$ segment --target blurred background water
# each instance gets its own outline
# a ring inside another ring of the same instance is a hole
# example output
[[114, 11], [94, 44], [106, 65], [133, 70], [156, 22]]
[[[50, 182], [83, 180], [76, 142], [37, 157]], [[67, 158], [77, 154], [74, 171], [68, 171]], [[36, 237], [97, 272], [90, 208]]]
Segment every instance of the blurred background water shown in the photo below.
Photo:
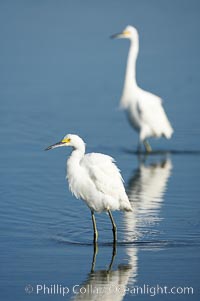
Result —
[[[37, 294], [35, 289], [37, 284], [50, 286], [56, 284], [70, 287], [70, 292], [63, 297], [58, 294], [51, 295], [52, 300], [113, 300], [113, 296], [107, 288], [122, 285], [128, 290], [135, 286], [148, 286], [193, 287], [194, 295], [184, 295], [162, 294], [162, 300], [198, 300], [199, 289], [200, 220], [199, 216], [200, 139], [199, 100], [200, 4], [198, 0], [184, 0], [80, 1], [48, 0], [38, 1], [2, 1], [0, 3], [0, 98], [1, 176], [0, 189], [1, 199], [0, 222], [1, 263], [0, 290], [1, 300], [47, 300], [51, 296], [43, 293]], [[115, 212], [114, 216], [118, 227], [119, 241], [111, 272], [106, 274], [112, 255], [112, 235], [110, 222], [106, 214], [97, 215], [99, 234], [99, 246], [94, 274], [90, 272], [93, 255], [92, 228], [89, 211], [82, 202], [74, 199], [68, 190], [65, 178], [65, 162], [70, 150], [62, 149], [47, 153], [43, 152], [44, 148], [57, 141], [69, 132], [79, 134], [87, 143], [87, 151], [103, 152], [113, 156], [122, 172], [134, 212], [127, 214]], [[162, 97], [165, 108], [175, 130], [172, 140], [151, 140], [152, 147], [160, 152], [147, 158], [138, 158], [133, 152], [137, 145], [137, 135], [130, 127], [122, 111], [117, 109], [123, 85], [128, 46], [128, 41], [111, 41], [108, 36], [120, 31], [128, 24], [137, 26], [140, 36], [140, 52], [137, 65], [137, 78], [140, 86]], [[74, 285], [89, 285], [99, 288], [106, 288], [103, 296], [89, 292], [77, 295], [71, 290]], [[128, 291], [125, 296], [119, 292], [115, 295], [114, 300], [130, 300], [134, 296]], [[138, 299], [145, 300], [151, 298], [149, 294], [138, 294]], [[34, 292], [28, 287], [29, 293], [25, 292], [26, 285], [32, 285]], [[160, 300], [160, 295], [153, 297]]]

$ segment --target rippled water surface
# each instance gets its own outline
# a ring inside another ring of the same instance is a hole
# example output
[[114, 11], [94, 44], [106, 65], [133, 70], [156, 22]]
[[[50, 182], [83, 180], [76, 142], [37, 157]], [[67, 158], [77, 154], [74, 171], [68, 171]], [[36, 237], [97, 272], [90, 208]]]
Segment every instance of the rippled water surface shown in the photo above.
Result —
[[[0, 37], [1, 41], [0, 56], [0, 99], [1, 173], [0, 192], [1, 198], [0, 223], [1, 263], [0, 290], [1, 300], [131, 300], [136, 296], [141, 300], [149, 300], [153, 296], [158, 300], [199, 300], [200, 209], [199, 204], [200, 188], [199, 181], [200, 177], [199, 64], [199, 50], [200, 6], [198, 1], [127, 1], [119, 3], [115, 1], [20, 1], [0, 1]], [[96, 215], [99, 237], [99, 247], [94, 249], [91, 216], [83, 202], [77, 200], [69, 193], [65, 177], [65, 163], [70, 149], [58, 149], [51, 152], [43, 152], [44, 148], [60, 139], [68, 132], [78, 133], [87, 143], [87, 151], [97, 151], [112, 155], [121, 169], [129, 198], [134, 209], [132, 213], [113, 212], [118, 228], [118, 243], [115, 250], [112, 244], [112, 232], [109, 218], [105, 213]], [[166, 110], [176, 132], [170, 141], [160, 140], [151, 141], [155, 152], [148, 157], [136, 155], [137, 136], [129, 126], [123, 113], [117, 108], [123, 84], [123, 79], [128, 48], [128, 41], [109, 41], [110, 35], [123, 29], [128, 24], [136, 25], [140, 33], [140, 54], [138, 60], [138, 83], [143, 87], [163, 97]], [[183, 293], [184, 287], [191, 287], [194, 292], [189, 294]], [[179, 288], [176, 294], [171, 288]], [[163, 291], [166, 286], [168, 294]]]

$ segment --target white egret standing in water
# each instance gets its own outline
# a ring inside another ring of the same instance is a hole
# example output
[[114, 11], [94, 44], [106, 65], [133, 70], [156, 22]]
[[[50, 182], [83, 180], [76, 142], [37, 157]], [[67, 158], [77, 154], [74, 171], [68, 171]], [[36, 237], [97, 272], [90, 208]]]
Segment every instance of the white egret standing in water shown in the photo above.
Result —
[[151, 152], [151, 147], [146, 138], [155, 137], [159, 138], [163, 136], [168, 139], [171, 138], [172, 132], [173, 134], [173, 129], [169, 121], [163, 108], [161, 98], [153, 94], [142, 89], [137, 85], [136, 78], [136, 62], [139, 50], [139, 37], [136, 28], [131, 26], [127, 26], [122, 33], [116, 34], [110, 37], [113, 38], [125, 38], [130, 40], [130, 46], [127, 63], [124, 86], [122, 95], [121, 100], [121, 107], [126, 110], [129, 120], [134, 129], [139, 132], [139, 143], [138, 150], [140, 150], [142, 142], [143, 143], [147, 152]]
[[107, 155], [99, 153], [93, 153], [85, 154], [85, 142], [77, 135], [68, 134], [59, 142], [50, 146], [45, 150], [51, 150], [51, 149], [63, 146], [71, 146], [73, 149], [71, 154], [67, 162], [67, 177], [69, 184], [69, 188], [76, 198], [84, 200], [86, 204], [91, 210], [94, 233], [94, 242], [97, 242], [98, 235], [94, 213], [95, 212], [100, 212], [104, 211], [108, 212], [113, 228], [113, 238], [115, 243], [117, 239], [117, 230], [111, 211], [115, 210], [132, 211], [132, 209], [129, 200], [125, 191], [122, 178], [118, 168], [114, 163], [114, 159]]

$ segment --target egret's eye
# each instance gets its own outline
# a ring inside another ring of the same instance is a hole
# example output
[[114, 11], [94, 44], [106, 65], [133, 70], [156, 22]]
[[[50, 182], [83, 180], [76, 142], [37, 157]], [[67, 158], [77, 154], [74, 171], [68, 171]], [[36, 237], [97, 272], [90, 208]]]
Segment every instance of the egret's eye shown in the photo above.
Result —
[[65, 138], [61, 141], [64, 143], [68, 143], [72, 140], [69, 138]]

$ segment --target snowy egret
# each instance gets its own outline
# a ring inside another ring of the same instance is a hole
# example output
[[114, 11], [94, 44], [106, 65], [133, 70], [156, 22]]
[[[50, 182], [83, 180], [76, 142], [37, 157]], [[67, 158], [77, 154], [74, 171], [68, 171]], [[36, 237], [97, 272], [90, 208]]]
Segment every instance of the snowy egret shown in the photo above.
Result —
[[71, 154], [67, 162], [67, 179], [69, 183], [69, 189], [75, 197], [84, 201], [91, 211], [94, 233], [94, 242], [97, 242], [98, 235], [94, 212], [99, 212], [106, 211], [109, 215], [113, 229], [113, 239], [115, 243], [117, 239], [117, 229], [111, 212], [112, 210], [133, 211], [124, 188], [123, 181], [119, 170], [115, 164], [113, 158], [107, 155], [99, 153], [93, 153], [85, 154], [85, 143], [78, 135], [68, 134], [59, 142], [45, 149], [48, 150], [63, 146], [71, 146], [73, 149]]
[[168, 139], [172, 136], [173, 130], [171, 125], [167, 117], [162, 105], [162, 99], [155, 95], [142, 89], [137, 85], [136, 78], [136, 62], [138, 54], [139, 48], [139, 37], [136, 28], [131, 26], [127, 26], [122, 33], [116, 34], [110, 37], [113, 38], [125, 38], [130, 40], [130, 46], [127, 63], [124, 86], [122, 95], [120, 103], [122, 108], [126, 110], [129, 121], [135, 130], [139, 132], [139, 141], [138, 150], [140, 150], [142, 142], [143, 143], [147, 152], [151, 152], [151, 147], [146, 138], [152, 137], [156, 137], [158, 138], [162, 136]]

